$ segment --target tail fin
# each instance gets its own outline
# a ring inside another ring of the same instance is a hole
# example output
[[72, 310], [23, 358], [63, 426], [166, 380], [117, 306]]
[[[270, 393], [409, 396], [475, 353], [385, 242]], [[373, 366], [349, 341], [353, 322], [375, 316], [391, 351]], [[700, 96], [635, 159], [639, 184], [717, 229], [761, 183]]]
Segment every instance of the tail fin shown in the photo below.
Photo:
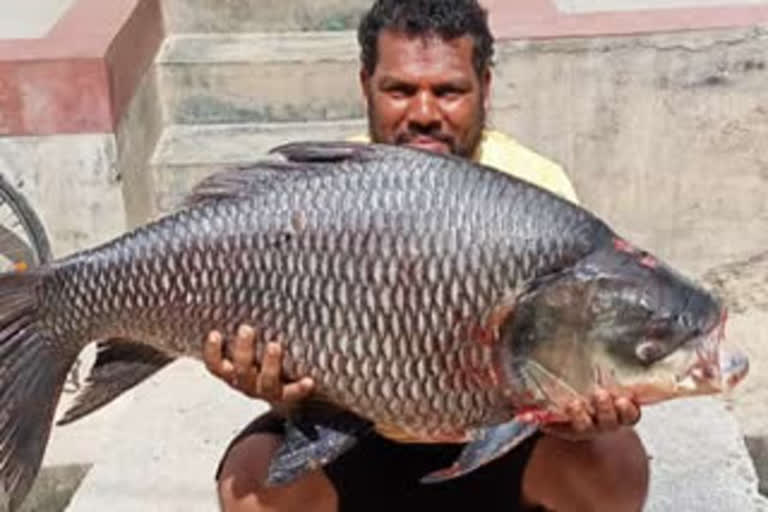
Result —
[[46, 271], [41, 268], [25, 273], [0, 275], [0, 512], [13, 511], [19, 508], [37, 475], [49, 436], [54, 414], [67, 373], [77, 355], [62, 354], [57, 348], [37, 317], [39, 293]]

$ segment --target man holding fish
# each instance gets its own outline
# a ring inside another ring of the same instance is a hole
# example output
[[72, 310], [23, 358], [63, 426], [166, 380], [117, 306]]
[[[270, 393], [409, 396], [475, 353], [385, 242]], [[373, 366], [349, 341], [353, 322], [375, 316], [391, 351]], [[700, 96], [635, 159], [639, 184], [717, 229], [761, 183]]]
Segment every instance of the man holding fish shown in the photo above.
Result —
[[[270, 460], [281, 444], [283, 424], [279, 413], [313, 394], [313, 380], [281, 381], [281, 344], [270, 343], [260, 365], [253, 365], [256, 331], [243, 325], [228, 355], [222, 353], [223, 337], [214, 331], [206, 342], [205, 360], [210, 371], [245, 394], [271, 402], [273, 410], [247, 427], [232, 444], [221, 464], [218, 480], [219, 497], [224, 511], [305, 511], [310, 512], [394, 510], [467, 510], [474, 505], [481, 510], [641, 511], [648, 489], [648, 461], [640, 440], [631, 427], [640, 420], [640, 409], [631, 396], [599, 390], [587, 400], [573, 400], [568, 407], [568, 417], [545, 427], [498, 460], [461, 478], [436, 484], [420, 484], [422, 473], [439, 469], [454, 459], [462, 445], [452, 444], [396, 443], [372, 432], [338, 460], [287, 485], [274, 487], [264, 484]], [[422, 0], [416, 1], [378, 0], [360, 25], [361, 63], [360, 79], [368, 109], [369, 135], [358, 140], [396, 144], [464, 157], [509, 172], [577, 203], [573, 188], [560, 167], [485, 126], [490, 94], [493, 42], [484, 10], [473, 0]]]
[[303, 141], [282, 145], [248, 167], [215, 172], [197, 184], [175, 211], [98, 245], [21, 272], [0, 273], [0, 511], [19, 511], [39, 473], [64, 382], [83, 347], [95, 342], [99, 348], [85, 387], [56, 424], [68, 424], [97, 410], [182, 356], [204, 360], [212, 372], [247, 394], [271, 401], [275, 409], [246, 427], [225, 456], [217, 480], [224, 510], [285, 511], [482, 510], [633, 511], [642, 508], [648, 488], [648, 459], [632, 427], [640, 418], [639, 407], [675, 398], [723, 392], [738, 384], [749, 368], [747, 357], [721, 348], [727, 314], [720, 299], [614, 231], [606, 222], [577, 204], [571, 186], [558, 167], [498, 133], [485, 129], [493, 45], [484, 11], [472, 0], [379, 0], [361, 23], [362, 84], [368, 104], [369, 136], [362, 141]]

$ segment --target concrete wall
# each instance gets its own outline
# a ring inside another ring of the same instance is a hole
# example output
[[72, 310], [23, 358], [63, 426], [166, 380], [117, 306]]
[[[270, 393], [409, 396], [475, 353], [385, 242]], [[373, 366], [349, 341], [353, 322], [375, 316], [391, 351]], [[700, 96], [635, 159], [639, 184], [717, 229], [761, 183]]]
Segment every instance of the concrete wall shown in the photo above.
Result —
[[680, 266], [697, 273], [722, 262], [741, 259], [768, 247], [768, 208], [765, 196], [768, 191], [768, 96], [765, 50], [768, 33], [759, 28], [620, 38], [575, 39], [550, 42], [506, 42], [499, 47], [492, 125], [516, 134], [523, 142], [564, 165], [585, 205], [607, 219], [617, 229]]
[[117, 155], [114, 135], [110, 134], [68, 135], [0, 138], [0, 172], [26, 196], [40, 217], [51, 240], [54, 255], [59, 256], [106, 240], [121, 233], [126, 227], [121, 188], [116, 161]]

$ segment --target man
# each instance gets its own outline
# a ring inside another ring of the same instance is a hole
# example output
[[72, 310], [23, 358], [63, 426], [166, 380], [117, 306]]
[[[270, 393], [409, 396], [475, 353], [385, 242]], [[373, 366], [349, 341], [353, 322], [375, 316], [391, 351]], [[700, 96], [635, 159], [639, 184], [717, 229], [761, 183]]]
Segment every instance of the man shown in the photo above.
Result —
[[[641, 414], [630, 398], [613, 396], [600, 392], [590, 401], [570, 406], [571, 423], [546, 429], [505, 456], [461, 478], [440, 484], [418, 485], [420, 476], [446, 466], [460, 453], [461, 445], [397, 444], [373, 434], [362, 439], [357, 446], [331, 464], [285, 487], [265, 488], [263, 484], [271, 455], [281, 443], [280, 409], [311, 394], [312, 382], [307, 379], [289, 383], [279, 381], [280, 351], [277, 344], [269, 344], [260, 369], [252, 364], [254, 331], [243, 326], [233, 342], [230, 361], [222, 355], [222, 335], [212, 332], [205, 346], [205, 360], [210, 371], [248, 395], [270, 401], [276, 411], [257, 419], [235, 439], [223, 460], [218, 476], [220, 501], [224, 511], [296, 511], [309, 512], [402, 510], [468, 511], [472, 505], [482, 510], [639, 511], [644, 503], [648, 484], [647, 458], [636, 434], [628, 427], [638, 421]], [[378, 0], [362, 21], [359, 31], [362, 67], [360, 78], [368, 109], [369, 141], [406, 145], [470, 158], [530, 180], [576, 202], [574, 191], [560, 168], [501, 134], [484, 129], [490, 91], [493, 44], [485, 13], [474, 0]]]

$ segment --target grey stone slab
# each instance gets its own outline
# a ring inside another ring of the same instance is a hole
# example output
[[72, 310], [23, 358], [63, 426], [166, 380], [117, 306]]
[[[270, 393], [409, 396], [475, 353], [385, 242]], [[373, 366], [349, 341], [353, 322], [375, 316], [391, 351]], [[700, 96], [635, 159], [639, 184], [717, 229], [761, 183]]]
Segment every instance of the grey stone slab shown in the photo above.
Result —
[[755, 467], [759, 481], [759, 490], [763, 496], [768, 496], [768, 436], [747, 436], [745, 440], [747, 448], [755, 465]]
[[651, 490], [646, 512], [658, 512], [676, 510], [703, 512], [746, 511], [764, 510], [768, 502], [758, 492], [758, 479], [744, 442], [742, 432], [737, 422], [721, 400], [710, 398], [696, 398], [670, 402], [646, 408], [638, 430], [651, 458]]
[[336, 60], [347, 61], [357, 53], [357, 45], [354, 32], [349, 31], [337, 32], [323, 32], [314, 31], [308, 32], [226, 34], [200, 34], [172, 35], [167, 38], [157, 58], [159, 64], [210, 64], [288, 62], [313, 63]]
[[166, 212], [176, 205], [195, 183], [214, 172], [236, 165], [251, 163], [265, 156], [270, 149], [281, 144], [303, 140], [336, 140], [367, 132], [364, 119], [305, 123], [281, 123], [193, 126], [178, 125], [167, 128], [159, 142], [152, 161], [153, 180], [155, 184], [155, 206], [157, 212]]
[[117, 163], [120, 174], [125, 205], [126, 227], [134, 227], [147, 220], [152, 211], [154, 187], [152, 180], [152, 174], [149, 170], [149, 161], [163, 130], [162, 107], [160, 103], [156, 69], [152, 66], [142, 79], [117, 128], [115, 135], [117, 143], [118, 159]]
[[192, 126], [180, 125], [170, 126], [165, 130], [152, 159], [153, 165], [236, 164], [247, 162], [263, 155], [275, 146], [297, 140], [321, 139], [325, 140], [349, 136], [360, 133], [366, 133], [367, 127], [366, 121], [362, 118], [306, 123], [264, 123]]
[[18, 512], [58, 512], [64, 511], [90, 469], [90, 464], [74, 464], [73, 465], [51, 466], [42, 468], [34, 484]]
[[355, 28], [361, 15], [371, 4], [371, 0], [172, 0], [165, 0], [163, 4], [166, 22], [169, 32], [176, 33], [203, 32], [238, 32], [304, 30], [339, 30]]
[[364, 105], [357, 77], [357, 52], [353, 35], [348, 32], [336, 33], [311, 33], [177, 36], [169, 38], [158, 58], [162, 102], [169, 122], [187, 124], [326, 120], [363, 116]]
[[59, 256], [97, 244], [123, 232], [126, 226], [125, 212], [117, 160], [116, 142], [114, 134], [80, 134], [44, 136], [0, 137], [0, 172], [29, 199], [32, 206], [39, 215], [50, 238], [54, 255]]

